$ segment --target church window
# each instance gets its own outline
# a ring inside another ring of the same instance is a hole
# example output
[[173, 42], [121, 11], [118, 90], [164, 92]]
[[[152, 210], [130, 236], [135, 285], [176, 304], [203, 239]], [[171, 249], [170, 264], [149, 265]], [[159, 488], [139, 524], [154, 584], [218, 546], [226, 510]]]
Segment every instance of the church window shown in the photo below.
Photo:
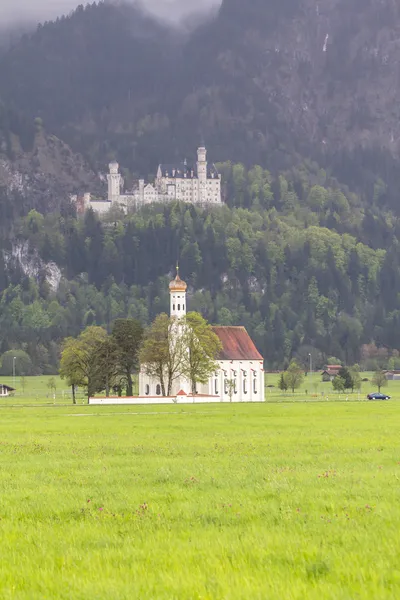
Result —
[[150, 388], [148, 384], [145, 387], [145, 394], [147, 397], [150, 393]]
[[184, 303], [182, 306], [182, 310], [185, 310], [185, 306]]
[[173, 309], [175, 312], [175, 308], [176, 306], [174, 303], [173, 305]]
[[161, 385], [159, 384], [157, 384], [156, 389], [156, 395], [159, 396], [161, 395]]
[[215, 395], [218, 395], [219, 394], [218, 387], [218, 378], [215, 378]]
[[254, 372], [253, 387], [254, 394], [257, 394], [257, 374], [255, 373]]
[[180, 303], [179, 305], [178, 303], [178, 311], [180, 311], [181, 307]]
[[225, 377], [224, 382], [224, 394], [227, 395], [228, 393], [228, 381]]
[[243, 375], [243, 393], [246, 394], [247, 394], [247, 381], [246, 376], [247, 378], [247, 373], [244, 372]]

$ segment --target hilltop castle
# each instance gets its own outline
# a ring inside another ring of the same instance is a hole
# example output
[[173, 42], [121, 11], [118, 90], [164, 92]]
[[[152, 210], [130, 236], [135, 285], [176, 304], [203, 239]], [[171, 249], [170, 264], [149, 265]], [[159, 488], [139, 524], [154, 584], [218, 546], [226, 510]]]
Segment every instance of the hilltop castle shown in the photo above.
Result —
[[197, 153], [197, 162], [193, 165], [188, 164], [187, 160], [177, 164], [160, 164], [157, 173], [154, 184], [139, 180], [138, 185], [130, 192], [124, 192], [124, 180], [119, 171], [119, 166], [117, 162], [110, 162], [109, 167], [109, 172], [107, 176], [108, 186], [108, 200], [99, 200], [94, 198], [88, 193], [81, 197], [73, 196], [72, 200], [76, 203], [78, 212], [84, 212], [90, 208], [99, 213], [107, 213], [111, 207], [117, 206], [126, 212], [130, 207], [135, 208], [152, 203], [176, 201], [205, 205], [221, 204], [221, 177], [214, 164], [207, 163], [207, 151], [205, 147], [199, 147]]

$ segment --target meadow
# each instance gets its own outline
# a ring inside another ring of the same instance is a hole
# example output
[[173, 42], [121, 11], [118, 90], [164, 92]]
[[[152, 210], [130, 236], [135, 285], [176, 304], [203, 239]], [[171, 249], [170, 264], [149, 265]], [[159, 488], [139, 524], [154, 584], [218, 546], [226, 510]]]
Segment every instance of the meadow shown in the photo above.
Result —
[[[278, 388], [280, 374], [274, 373], [266, 373], [265, 380], [265, 402], [274, 402], [335, 401], [365, 401], [368, 393], [378, 391], [371, 383], [373, 372], [362, 372], [362, 378], [369, 381], [363, 381], [361, 391], [352, 393], [348, 392], [339, 394], [333, 390], [331, 382], [322, 382], [321, 374], [317, 373], [307, 376], [300, 387], [294, 394], [290, 391], [283, 393]], [[14, 381], [12, 377], [0, 376], [0, 384], [7, 384], [17, 390], [10, 398], [0, 398], [0, 406], [23, 405], [31, 405], [42, 406], [59, 405], [59, 406], [72, 404], [71, 390], [62, 379], [58, 377], [42, 376], [21, 378], [17, 376]], [[381, 390], [395, 399], [400, 400], [400, 380], [398, 381], [389, 381], [386, 387]], [[82, 389], [77, 392], [77, 400], [80, 405], [87, 403], [86, 392]], [[55, 392], [48, 387], [50, 379], [54, 379], [56, 384]], [[138, 382], [134, 380], [134, 393], [138, 394]]]
[[0, 595], [1, 599], [61, 599], [242, 600], [392, 599], [400, 597], [399, 545], [400, 405], [396, 402], [282, 402], [259, 404], [115, 407], [9, 405], [0, 407], [0, 524], [1, 536]]

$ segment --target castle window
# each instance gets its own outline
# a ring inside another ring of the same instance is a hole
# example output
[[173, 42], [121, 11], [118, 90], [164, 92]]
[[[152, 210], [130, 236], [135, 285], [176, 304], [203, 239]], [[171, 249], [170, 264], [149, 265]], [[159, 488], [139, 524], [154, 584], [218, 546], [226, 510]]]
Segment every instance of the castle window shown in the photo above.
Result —
[[145, 394], [147, 397], [150, 393], [150, 388], [148, 384], [145, 387]]
[[159, 396], [161, 395], [161, 385], [159, 384], [157, 384], [156, 389], [156, 395]]

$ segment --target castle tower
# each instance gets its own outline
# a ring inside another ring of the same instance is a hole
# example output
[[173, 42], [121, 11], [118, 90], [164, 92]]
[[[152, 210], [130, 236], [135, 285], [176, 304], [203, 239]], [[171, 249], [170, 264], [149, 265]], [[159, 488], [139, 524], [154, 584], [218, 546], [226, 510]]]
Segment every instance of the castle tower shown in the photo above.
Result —
[[198, 155], [197, 166], [197, 170], [199, 190], [199, 194], [198, 196], [201, 203], [205, 202], [207, 198], [207, 153], [206, 148], [203, 146], [198, 148], [197, 155]]
[[119, 166], [117, 162], [114, 161], [109, 164], [109, 174], [107, 175], [108, 185], [108, 200], [111, 202], [118, 202], [120, 194], [121, 186], [121, 175], [119, 172]]
[[171, 282], [169, 286], [170, 292], [170, 316], [172, 317], [183, 318], [186, 314], [186, 298], [187, 284], [180, 278], [179, 273], [179, 267], [177, 267], [177, 274], [175, 279]]

